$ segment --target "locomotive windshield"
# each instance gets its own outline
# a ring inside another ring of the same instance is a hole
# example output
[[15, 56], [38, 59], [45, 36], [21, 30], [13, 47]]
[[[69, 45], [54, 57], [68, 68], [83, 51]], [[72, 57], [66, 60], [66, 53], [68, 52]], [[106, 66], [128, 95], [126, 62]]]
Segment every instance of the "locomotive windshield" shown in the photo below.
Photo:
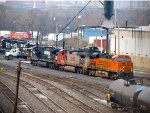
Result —
[[131, 58], [117, 58], [117, 61], [120, 62], [126, 61], [127, 62], [131, 62]]

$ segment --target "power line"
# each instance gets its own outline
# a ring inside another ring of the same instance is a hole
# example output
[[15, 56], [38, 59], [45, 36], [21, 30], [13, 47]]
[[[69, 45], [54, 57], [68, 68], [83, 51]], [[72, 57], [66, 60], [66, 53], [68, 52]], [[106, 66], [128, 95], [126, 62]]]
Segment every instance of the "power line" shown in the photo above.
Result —
[[87, 4], [74, 16], [66, 25], [57, 35], [57, 36], [65, 30], [76, 17], [88, 6], [91, 1], [92, 0], [89, 0]]

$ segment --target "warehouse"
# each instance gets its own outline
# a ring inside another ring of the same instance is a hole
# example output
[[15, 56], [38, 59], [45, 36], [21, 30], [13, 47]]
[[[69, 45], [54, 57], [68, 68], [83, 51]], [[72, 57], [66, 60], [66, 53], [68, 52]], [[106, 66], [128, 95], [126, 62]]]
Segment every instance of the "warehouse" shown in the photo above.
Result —
[[[149, 68], [150, 66], [150, 64], [148, 63], [150, 60], [150, 44], [149, 46], [150, 40], [150, 25], [148, 26], [143, 26], [131, 28], [116, 28], [112, 31], [111, 40], [110, 45], [111, 43], [110, 50], [113, 53], [115, 53], [116, 50], [116, 54], [127, 54], [132, 56], [134, 58], [132, 58], [135, 64], [134, 66], [138, 68]], [[119, 42], [118, 40], [119, 38]], [[144, 66], [143, 64], [144, 62]]]

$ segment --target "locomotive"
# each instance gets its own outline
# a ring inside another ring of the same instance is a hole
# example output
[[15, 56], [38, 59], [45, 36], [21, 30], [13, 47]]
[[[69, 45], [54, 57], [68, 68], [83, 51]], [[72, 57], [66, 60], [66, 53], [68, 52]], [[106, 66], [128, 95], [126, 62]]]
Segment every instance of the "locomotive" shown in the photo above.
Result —
[[35, 66], [39, 65], [44, 66], [46, 66], [48, 68], [52, 68], [56, 69], [57, 65], [56, 64], [56, 60], [57, 52], [61, 49], [58, 49], [54, 47], [43, 46], [39, 46], [37, 47], [33, 47], [32, 51], [31, 52], [31, 64]]
[[127, 78], [125, 77], [132, 78], [133, 76], [133, 64], [131, 60], [130, 56], [126, 55], [111, 55], [103, 53], [100, 52], [97, 47], [90, 47], [82, 49], [76, 50], [66, 50], [62, 49], [62, 50], [54, 48], [46, 47], [39, 47], [39, 49], [34, 47], [31, 58], [31, 63], [32, 65], [36, 65], [41, 64], [46, 66], [47, 67], [59, 70], [65, 70], [63, 69], [67, 66], [69, 66], [73, 67], [75, 72], [78, 73], [82, 74], [95, 76], [98, 74], [101, 76], [113, 79], [122, 78]]
[[112, 108], [120, 108], [125, 111], [132, 111], [134, 113], [150, 113], [150, 97], [149, 99], [150, 92], [150, 88], [146, 86], [140, 85], [137, 84], [141, 83], [143, 82], [135, 82], [135, 80], [132, 80], [126, 81], [122, 79], [118, 79], [111, 83], [109, 88], [111, 96], [111, 103], [110, 101]]

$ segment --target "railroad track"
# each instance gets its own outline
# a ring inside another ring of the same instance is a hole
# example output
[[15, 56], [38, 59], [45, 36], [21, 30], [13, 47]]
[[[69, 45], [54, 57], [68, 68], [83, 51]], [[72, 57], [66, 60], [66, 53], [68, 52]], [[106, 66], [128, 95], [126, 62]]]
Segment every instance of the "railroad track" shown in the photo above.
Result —
[[[41, 102], [47, 107], [45, 108], [48, 108], [50, 112], [51, 113], [67, 113], [67, 111], [66, 111], [62, 108], [56, 104], [50, 99], [46, 96], [34, 86], [31, 84], [25, 81], [21, 80], [20, 81], [20, 86], [21, 86], [27, 90], [33, 95]], [[5, 75], [5, 77], [14, 81], [15, 83], [16, 81], [16, 77]]]
[[43, 76], [41, 77], [45, 76], [44, 77], [57, 80], [62, 81], [73, 83], [80, 84], [81, 85], [85, 85], [91, 88], [93, 88], [97, 90], [101, 90], [104, 94], [105, 93], [108, 91], [108, 86], [105, 86], [101, 84], [98, 84], [90, 83], [84, 80], [73, 78], [75, 77], [59, 77], [52, 74], [40, 74], [33, 71], [29, 71], [29, 69], [28, 72], [30, 72], [30, 73], [35, 75], [38, 76]]
[[[0, 81], [0, 90], [8, 99], [12, 104], [14, 104], [15, 96], [15, 94], [4, 84]], [[26, 103], [19, 98], [18, 99], [18, 107], [17, 105], [18, 109], [18, 112], [21, 113], [34, 113], [34, 111], [27, 105], [26, 104]]]
[[[105, 99], [105, 95], [108, 91], [108, 86], [105, 86], [103, 85], [90, 83], [86, 81], [77, 79], [76, 78], [60, 77], [50, 74], [42, 74], [38, 73], [38, 74], [30, 70], [29, 69], [27, 74], [26, 70], [23, 70], [22, 72], [23, 74], [31, 77], [32, 76], [37, 76], [42, 78], [43, 80], [44, 78], [55, 82], [58, 82], [67, 86], [71, 87], [73, 89], [77, 90], [82, 93], [84, 94], [85, 92], [90, 98], [92, 97], [94, 99], [99, 101], [101, 99]], [[92, 93], [92, 90], [91, 92], [87, 91], [92, 89], [94, 92], [96, 89], [97, 93], [97, 94]], [[10, 69], [9, 69], [6, 71], [15, 71]], [[89, 88], [86, 90], [84, 89]]]
[[[99, 90], [105, 94], [106, 94], [107, 91], [108, 93], [108, 87], [110, 86], [106, 85], [105, 85], [93, 83], [88, 82], [84, 80], [73, 78], [75, 77], [60, 77], [56, 76], [53, 74], [47, 74], [39, 73], [38, 71], [38, 73], [29, 69], [25, 69], [23, 68], [22, 72], [26, 73], [27, 72], [34, 75], [42, 77], [49, 78], [54, 80], [55, 78], [55, 80], [64, 81], [65, 79], [65, 82], [69, 82], [78, 84], [82, 85], [86, 85], [87, 87], [92, 88], [98, 90]], [[15, 68], [9, 67], [5, 69], [9, 71], [14, 71], [14, 69], [17, 70]]]
[[[88, 103], [84, 104], [84, 101], [81, 102], [75, 98], [70, 95], [67, 95], [67, 93], [62, 91], [56, 87], [52, 85], [44, 80], [42, 82], [41, 78], [33, 77], [33, 74], [31, 77], [31, 75], [24, 72], [22, 72], [24, 77], [28, 78], [28, 79], [39, 83], [40, 84], [44, 85], [42, 86], [47, 86], [48, 89], [51, 90], [53, 89], [57, 95], [59, 91], [59, 95], [63, 97], [69, 101], [72, 101], [73, 104], [81, 108], [83, 111], [93, 113], [97, 113], [103, 111], [102, 113], [105, 111], [104, 109], [107, 109], [99, 103], [96, 103], [94, 106], [98, 106], [97, 107], [93, 107], [93, 105], [92, 106], [88, 105]], [[93, 99], [97, 100], [99, 99], [95, 96], [86, 91], [85, 91], [79, 87], [78, 87], [74, 85], [69, 84], [71, 85], [68, 84], [68, 83], [66, 84], [65, 82], [65, 85], [71, 86], [70, 87], [75, 90], [81, 93], [83, 93], [81, 94], [88, 98], [89, 101], [89, 98], [93, 100]], [[55, 80], [55, 81], [59, 82], [63, 82], [61, 81], [57, 81], [56, 77]], [[103, 109], [102, 111], [100, 108], [104, 108]], [[45, 80], [47, 78], [46, 76]], [[40, 76], [43, 77], [45, 76]], [[106, 110], [107, 111], [108, 113], [108, 110]]]
[[71, 104], [76, 105], [74, 106], [78, 107], [84, 111], [84, 113], [99, 113], [99, 111], [97, 111], [89, 106], [88, 106], [82, 102], [81, 102], [72, 96], [69, 95], [65, 92], [64, 92], [58, 88], [53, 85], [51, 85], [51, 84], [41, 80], [34, 77], [28, 76], [29, 77], [26, 76], [28, 79], [29, 80], [36, 82], [38, 82], [38, 84], [40, 84], [44, 86], [46, 86], [46, 88], [50, 91], [51, 91], [61, 97], [65, 100], [66, 100]]
[[[67, 97], [67, 100], [66, 97], [66, 95], [68, 93], [61, 91], [63, 90], [55, 86], [48, 82], [46, 81], [50, 80], [48, 81], [58, 82], [62, 84], [67, 86], [72, 89], [79, 92], [86, 97], [90, 98], [91, 101], [95, 101], [99, 100], [99, 97], [97, 97], [91, 93], [85, 90], [81, 87], [78, 86], [85, 85], [87, 87], [94, 88], [92, 89], [98, 90], [102, 90], [101, 93], [102, 91], [105, 95], [105, 92], [107, 92], [108, 86], [104, 86], [103, 88], [103, 85], [90, 83], [86, 81], [82, 80], [79, 80], [75, 78], [71, 77], [70, 78], [66, 77], [60, 77], [54, 76], [51, 74], [42, 74], [32, 71], [29, 69], [27, 73], [27, 70], [23, 68], [21, 77], [22, 76], [26, 77], [29, 81], [39, 82], [38, 83], [38, 84], [42, 84], [43, 86], [47, 86], [48, 91], [49, 90], [58, 88], [57, 89], [55, 93], [58, 94], [57, 92], [59, 92], [61, 97], [62, 94], [62, 96], [62, 97], [69, 102], [70, 102], [70, 100], [74, 102], [73, 104], [80, 108], [85, 112], [96, 113], [101, 112], [99, 113], [111, 112], [109, 108], [109, 111], [108, 108], [102, 108], [103, 110], [95, 108], [91, 108], [91, 106], [86, 103], [84, 105], [84, 101], [81, 101], [81, 102], [77, 99], [72, 97], [78, 101], [73, 100], [69, 94], [70, 97]], [[15, 73], [17, 71], [13, 69], [15, 68], [10, 67], [6, 67], [7, 72], [11, 72]], [[100, 103], [97, 103], [96, 106], [100, 108], [102, 107]], [[46, 80], [42, 80], [42, 82], [41, 83], [41, 79], [44, 79]], [[64, 95], [65, 93], [65, 96], [63, 96]], [[80, 104], [82, 103], [83, 105]], [[36, 79], [35, 77], [36, 75]], [[100, 105], [97, 105], [98, 104]]]
[[[69, 77], [62, 77], [56, 76], [52, 74], [46, 74], [38, 73], [34, 71], [32, 71], [29, 69], [27, 70], [23, 68], [22, 73], [24, 73], [28, 75], [33, 75], [33, 74], [42, 78], [48, 79], [51, 80], [58, 82], [60, 82], [64, 84], [68, 84], [69, 87], [69, 83], [72, 88], [73, 86], [77, 88], [76, 89], [80, 90], [80, 92], [83, 91], [81, 92], [86, 93], [92, 96], [89, 97], [93, 97], [95, 100], [100, 101], [100, 99], [105, 99], [105, 95], [108, 91], [108, 87], [107, 85], [105, 86], [101, 84], [90, 83], [84, 80], [78, 79], [71, 77], [67, 78]], [[11, 67], [7, 68], [7, 70], [14, 71], [14, 69], [10, 69], [10, 68]], [[92, 92], [96, 92], [95, 94]], [[28, 73], [25, 72], [28, 71]], [[83, 90], [86, 89], [88, 90]], [[89, 94], [90, 93], [92, 94]]]
[[[22, 72], [22, 73], [28, 77], [29, 76], [31, 77], [36, 76], [40, 77], [40, 78], [56, 82], [58, 82], [71, 88], [72, 89], [73, 89], [85, 95], [86, 96], [87, 96], [92, 99], [96, 100], [105, 99], [105, 95], [107, 91], [108, 93], [108, 89], [105, 88], [91, 83], [88, 83], [85, 81], [78, 80], [73, 78], [69, 78], [59, 77], [48, 75], [40, 75], [42, 74], [38, 75], [37, 74], [35, 75], [34, 73], [34, 75], [30, 73]], [[89, 89], [93, 89], [94, 92], [95, 90], [98, 91], [98, 95], [95, 94], [87, 90], [91, 90]]]

